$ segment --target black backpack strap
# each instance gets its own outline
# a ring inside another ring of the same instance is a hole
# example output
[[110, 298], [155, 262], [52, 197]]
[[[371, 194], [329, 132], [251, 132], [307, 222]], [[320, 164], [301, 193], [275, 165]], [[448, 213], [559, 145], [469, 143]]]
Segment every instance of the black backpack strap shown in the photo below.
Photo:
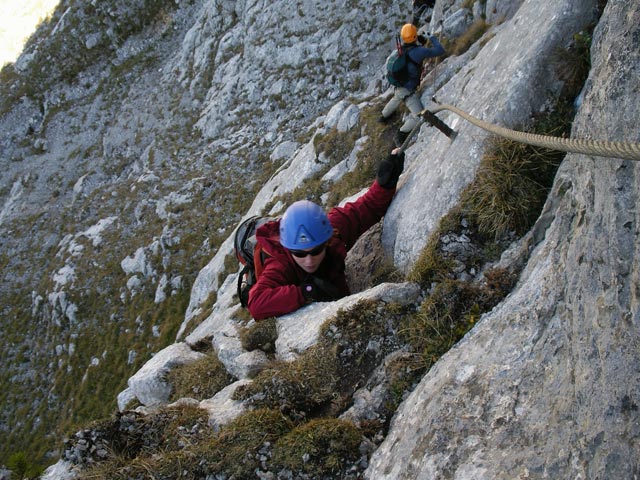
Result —
[[409, 53], [410, 53], [411, 50], [417, 46], [415, 45], [405, 45], [405, 55], [408, 61], [415, 65], [416, 67], [420, 67], [421, 66], [417, 62], [413, 60]]
[[242, 307], [246, 308], [248, 303], [249, 293], [250, 288], [249, 288], [245, 281], [245, 275], [250, 273], [250, 265], [245, 265], [242, 269], [238, 275], [237, 284], [237, 294], [240, 301]]

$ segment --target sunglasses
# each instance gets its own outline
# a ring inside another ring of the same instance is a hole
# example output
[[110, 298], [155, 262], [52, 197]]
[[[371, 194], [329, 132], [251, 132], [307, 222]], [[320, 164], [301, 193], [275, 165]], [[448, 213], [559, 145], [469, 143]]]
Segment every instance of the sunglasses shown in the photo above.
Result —
[[292, 255], [298, 258], [304, 258], [309, 255], [310, 256], [316, 256], [320, 254], [324, 251], [326, 247], [326, 243], [324, 243], [310, 250], [304, 251], [306, 250], [289, 250]]

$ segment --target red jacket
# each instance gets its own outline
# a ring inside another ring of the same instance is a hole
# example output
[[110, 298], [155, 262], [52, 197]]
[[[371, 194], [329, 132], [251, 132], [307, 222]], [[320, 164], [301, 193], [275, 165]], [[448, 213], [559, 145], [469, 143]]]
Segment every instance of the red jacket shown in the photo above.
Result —
[[[248, 308], [252, 316], [257, 320], [283, 315], [296, 310], [307, 303], [300, 287], [308, 274], [296, 264], [288, 250], [281, 246], [279, 235], [280, 220], [276, 220], [260, 227], [256, 233], [257, 241], [268, 255], [264, 262], [264, 269], [258, 280], [249, 293]], [[335, 285], [343, 296], [349, 295], [350, 291], [346, 281], [345, 270], [345, 256], [360, 236], [383, 217], [395, 194], [395, 189], [384, 189], [375, 180], [368, 191], [358, 199], [343, 206], [333, 208], [327, 213], [330, 223], [338, 233], [329, 240], [325, 258], [314, 275]]]

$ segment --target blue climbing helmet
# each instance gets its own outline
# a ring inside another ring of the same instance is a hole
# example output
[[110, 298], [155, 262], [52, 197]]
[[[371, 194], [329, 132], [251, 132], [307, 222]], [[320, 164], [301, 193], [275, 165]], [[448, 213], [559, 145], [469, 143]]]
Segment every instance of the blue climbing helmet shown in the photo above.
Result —
[[302, 200], [294, 203], [286, 210], [280, 222], [280, 242], [283, 247], [292, 250], [302, 250], [314, 248], [329, 240], [333, 234], [333, 229], [327, 216], [322, 207], [308, 200]]

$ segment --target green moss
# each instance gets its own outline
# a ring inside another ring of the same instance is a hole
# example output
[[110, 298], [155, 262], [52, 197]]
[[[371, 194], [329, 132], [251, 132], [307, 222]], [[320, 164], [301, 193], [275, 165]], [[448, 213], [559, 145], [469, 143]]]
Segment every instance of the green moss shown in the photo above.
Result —
[[[385, 405], [388, 414], [386, 419], [388, 423], [400, 404], [405, 398], [408, 392], [412, 391], [414, 386], [421, 378], [424, 371], [424, 365], [421, 358], [411, 353], [406, 353], [389, 359], [385, 365], [385, 367], [390, 386], [389, 398]], [[373, 433], [369, 436], [373, 437]]]
[[453, 266], [452, 261], [444, 257], [439, 248], [440, 240], [438, 232], [430, 236], [429, 240], [417, 259], [407, 277], [408, 281], [419, 283], [425, 290], [430, 287], [432, 282], [444, 280], [450, 276]]
[[303, 472], [315, 478], [326, 476], [333, 478], [339, 478], [346, 473], [348, 466], [357, 460], [360, 456], [358, 448], [363, 438], [361, 433], [353, 424], [339, 419], [327, 418], [312, 420], [294, 429], [276, 442], [274, 450], [274, 463], [280, 468], [285, 468], [297, 472]]
[[405, 318], [405, 327], [403, 333], [411, 344], [413, 351], [419, 353], [426, 369], [434, 363], [467, 333], [475, 324], [482, 314], [490, 310], [502, 300], [514, 285], [516, 278], [514, 273], [503, 270], [491, 270], [485, 274], [486, 280], [481, 283], [474, 283], [448, 279], [437, 284], [430, 295], [422, 304], [417, 314]]

